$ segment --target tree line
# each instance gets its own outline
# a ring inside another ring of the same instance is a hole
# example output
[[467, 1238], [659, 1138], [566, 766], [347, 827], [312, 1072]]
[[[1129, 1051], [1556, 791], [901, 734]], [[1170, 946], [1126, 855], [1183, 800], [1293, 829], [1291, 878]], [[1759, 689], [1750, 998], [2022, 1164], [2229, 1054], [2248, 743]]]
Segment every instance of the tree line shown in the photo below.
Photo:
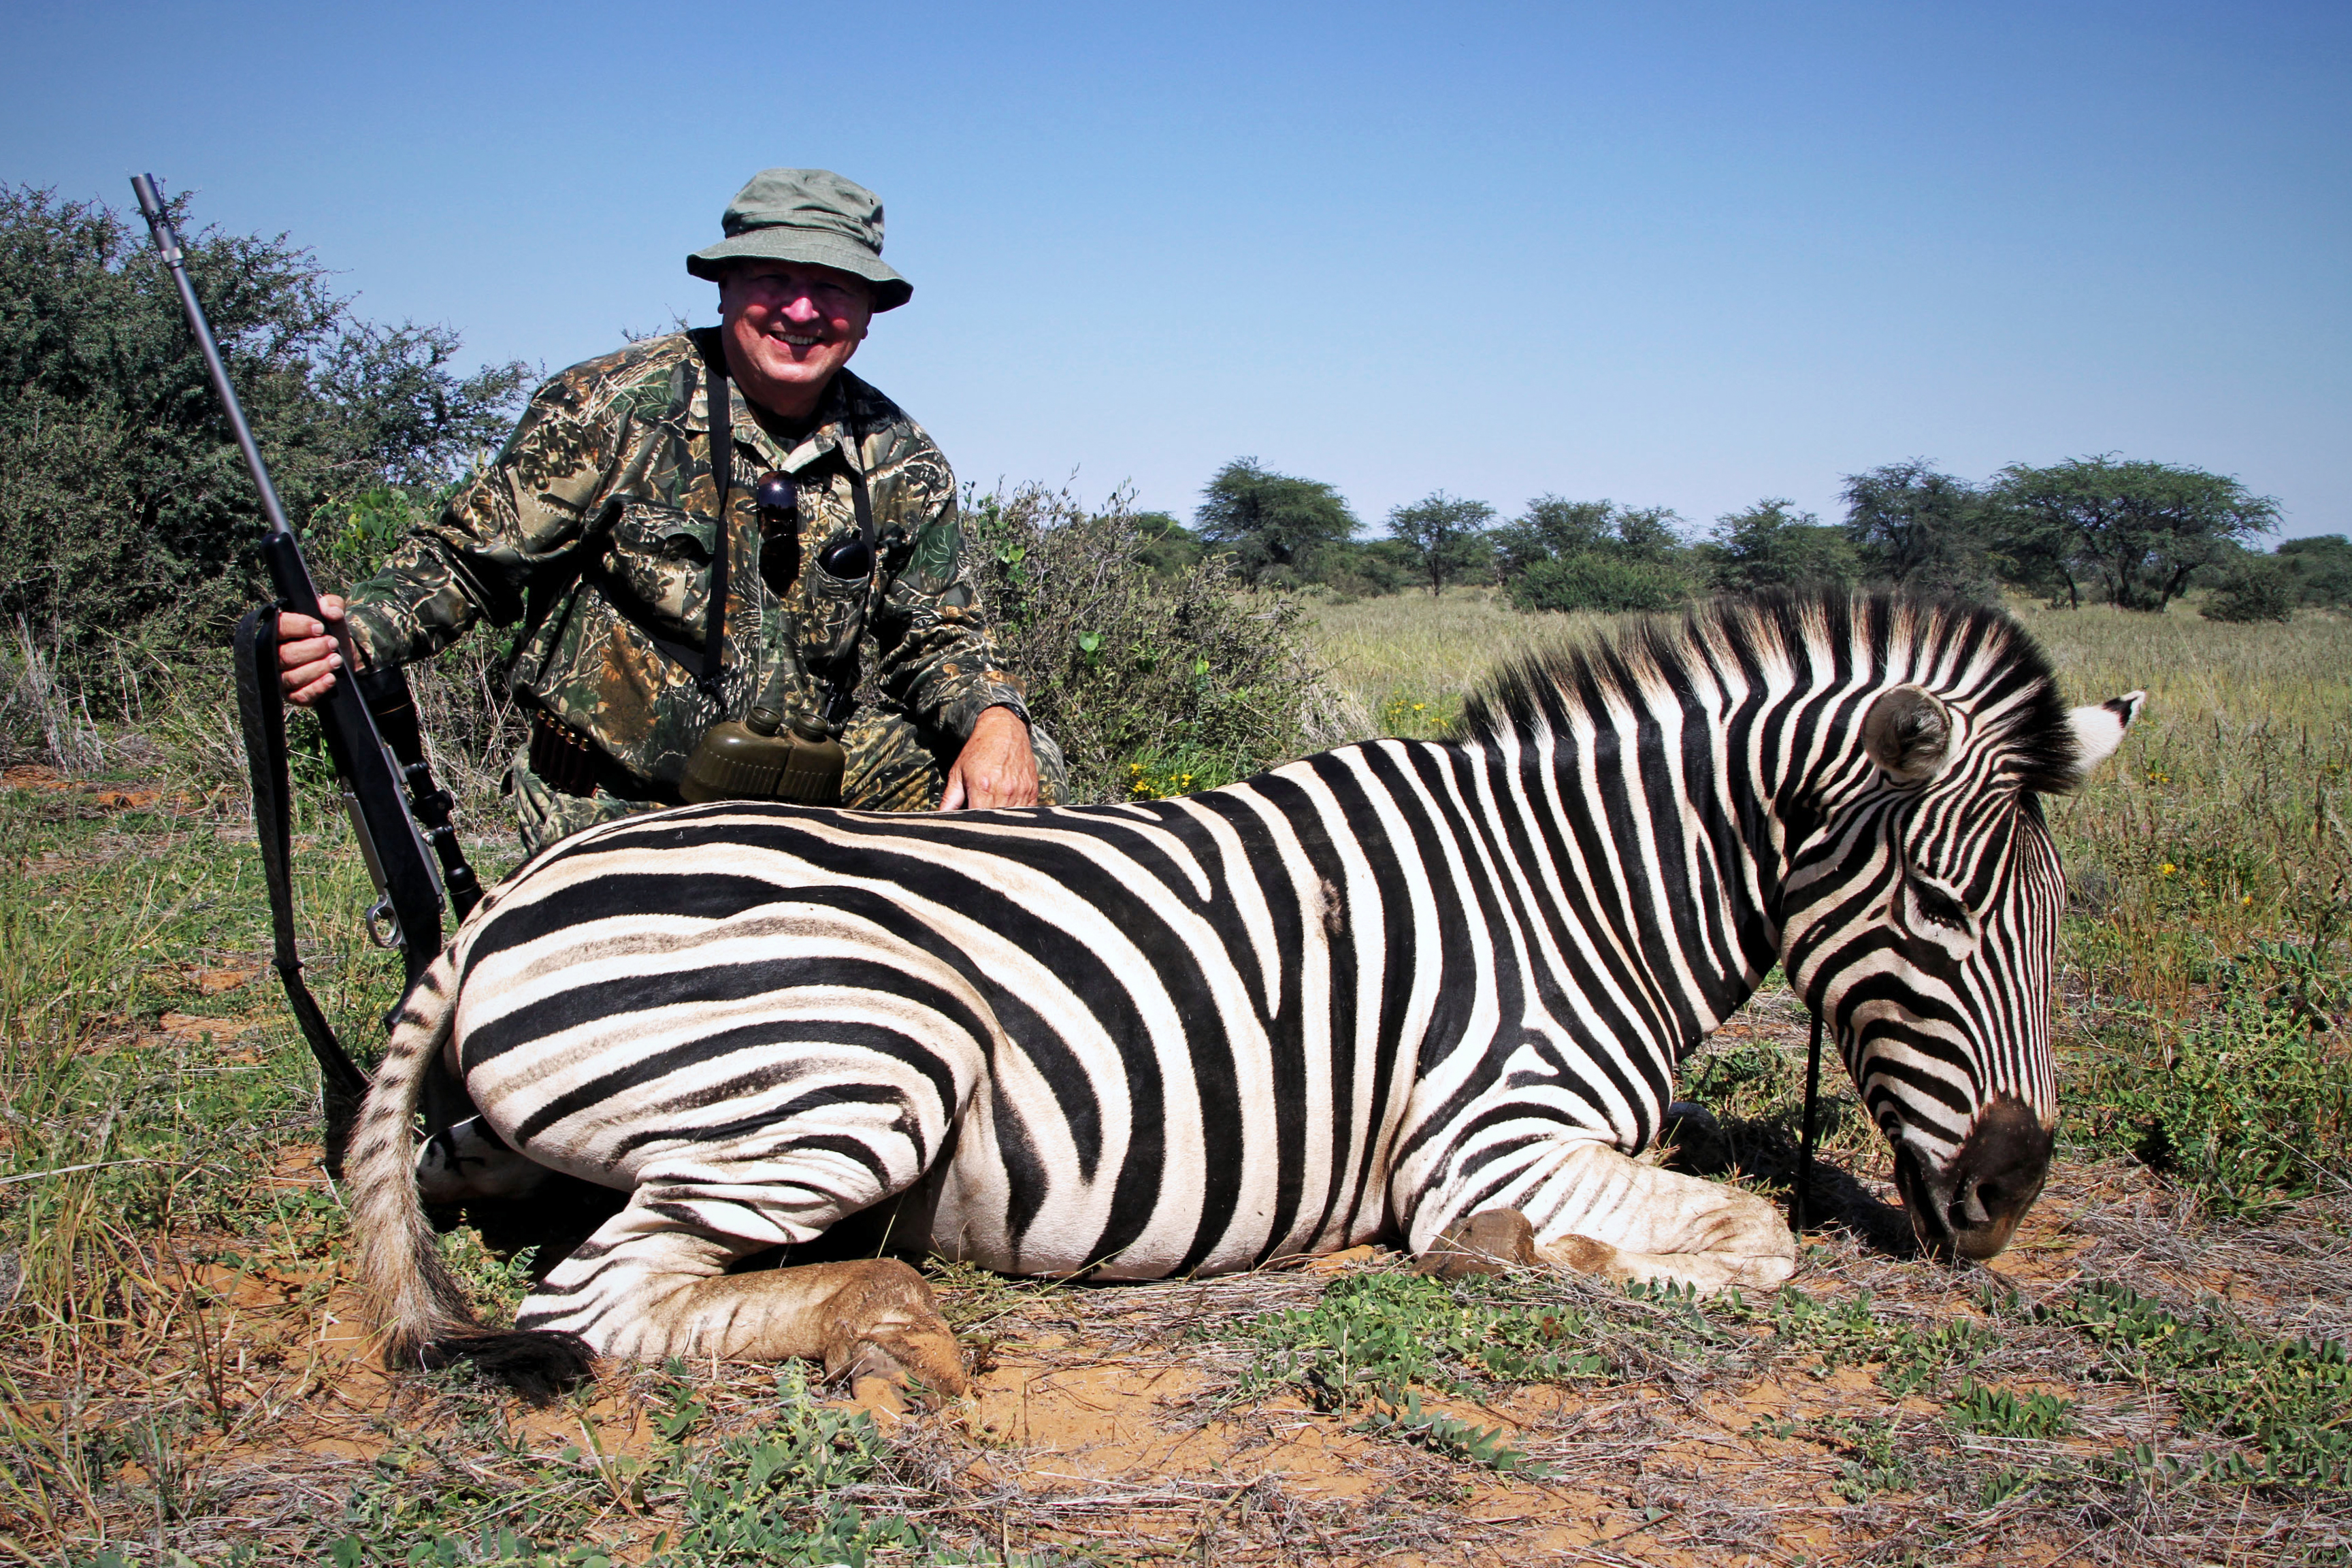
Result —
[[[2247, 547], [2276, 522], [2277, 505], [2231, 478], [2162, 463], [2096, 456], [2042, 468], [2018, 464], [1973, 484], [1915, 458], [1847, 479], [1844, 518], [1830, 523], [1773, 498], [1722, 518], [1702, 537], [1672, 510], [1540, 495], [1507, 519], [1487, 502], [1440, 491], [1391, 510], [1373, 538], [1335, 487], [1236, 458], [1211, 479], [1189, 525], [1164, 512], [1139, 517], [1139, 562], [1164, 574], [1220, 555], [1220, 569], [1250, 584], [1364, 595], [1485, 582], [1532, 609], [1660, 610], [1706, 593], [1848, 582], [1984, 596], [2013, 584], [2068, 602], [2158, 609], [2197, 585], [2208, 614], [2262, 619], [2307, 603], [2352, 604], [2352, 547], [2342, 538], [2292, 541], [2267, 555]], [[135, 220], [37, 188], [0, 185], [0, 625], [75, 655], [123, 638], [164, 649], [219, 643], [236, 612], [263, 595], [253, 556], [261, 524], [251, 489], [167, 281]], [[203, 230], [192, 240], [189, 260], [258, 438], [317, 569], [338, 584], [365, 574], [509, 427], [532, 371], [520, 363], [461, 371], [458, 335], [444, 326], [370, 322], [331, 289], [328, 269], [287, 238]]]
[[1830, 523], [1779, 497], [1724, 515], [1701, 537], [1673, 510], [1540, 495], [1506, 520], [1488, 503], [1439, 491], [1388, 512], [1383, 537], [1363, 538], [1363, 523], [1333, 485], [1269, 470], [1255, 458], [1234, 458], [1209, 482], [1189, 528], [1167, 513], [1148, 514], [1150, 561], [1176, 566], [1208, 552], [1228, 552], [1242, 579], [1263, 587], [1320, 586], [1350, 597], [1489, 583], [1522, 610], [1664, 611], [1704, 594], [1867, 584], [1990, 601], [2005, 586], [2047, 595], [2053, 602], [2158, 612], [2193, 588], [2204, 589], [2203, 614], [2222, 620], [2284, 619], [2301, 604], [2352, 605], [2352, 542], [2340, 535], [2289, 541], [2269, 554], [2252, 547], [2277, 525], [2278, 504], [2231, 478], [2184, 466], [2104, 454], [2042, 467], [2016, 463], [1976, 483], [1914, 458], [1843, 479], [1844, 517]]

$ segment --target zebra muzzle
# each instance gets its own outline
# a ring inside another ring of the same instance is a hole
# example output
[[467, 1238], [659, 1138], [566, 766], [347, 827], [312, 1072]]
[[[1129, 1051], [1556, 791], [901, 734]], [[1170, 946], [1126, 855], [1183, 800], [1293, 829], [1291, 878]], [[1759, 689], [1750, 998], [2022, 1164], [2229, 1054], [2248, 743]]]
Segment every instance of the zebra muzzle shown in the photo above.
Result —
[[1895, 1177], [1917, 1240], [1929, 1253], [1943, 1258], [1988, 1259], [2002, 1252], [2045, 1184], [2053, 1145], [2053, 1134], [2022, 1101], [2002, 1094], [1980, 1111], [1957, 1154], [1939, 1174], [1931, 1176], [1908, 1142], [1896, 1145]]

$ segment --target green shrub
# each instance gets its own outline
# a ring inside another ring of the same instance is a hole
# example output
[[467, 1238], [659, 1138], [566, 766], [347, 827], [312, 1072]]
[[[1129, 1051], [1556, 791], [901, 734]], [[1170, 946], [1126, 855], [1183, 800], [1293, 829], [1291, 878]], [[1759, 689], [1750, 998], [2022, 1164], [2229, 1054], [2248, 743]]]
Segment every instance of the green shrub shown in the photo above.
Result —
[[2149, 1022], [2110, 1032], [2115, 1048], [2093, 1054], [2066, 1090], [2075, 1114], [2095, 1142], [2128, 1151], [2221, 1215], [2258, 1215], [2327, 1184], [2352, 1183], [2352, 1085], [2330, 1020], [2346, 1007], [2352, 984], [2324, 952], [2295, 944], [2261, 941], [2223, 970], [2218, 1005], [2183, 1026], [2160, 1032]]
[[2279, 563], [2270, 557], [2248, 553], [2221, 569], [2216, 584], [2200, 608], [2205, 619], [2231, 623], [2290, 620], [2299, 599], [2298, 585]]
[[1687, 574], [1673, 563], [1637, 560], [1595, 552], [1536, 561], [1510, 581], [1508, 593], [1514, 606], [1528, 611], [1663, 612], [1679, 608], [1691, 595], [1693, 585]]
[[1392, 540], [1335, 542], [1322, 547], [1313, 559], [1314, 579], [1341, 596], [1351, 598], [1375, 597], [1396, 594], [1413, 584], [1417, 566], [1407, 547]]
[[2291, 540], [2280, 543], [2274, 558], [2293, 580], [2302, 603], [2341, 607], [2352, 605], [2352, 540], [2340, 533]]
[[1108, 510], [1090, 512], [1066, 494], [1034, 487], [968, 502], [967, 525], [985, 601], [1006, 667], [1024, 685], [1034, 716], [1059, 741], [1069, 762], [1073, 799], [1083, 802], [1135, 797], [1137, 763], [1153, 778], [1192, 776], [1192, 789], [1242, 777], [1297, 755], [1308, 745], [1323, 693], [1299, 633], [1297, 605], [1285, 596], [1240, 590], [1229, 554], [1212, 554], [1175, 575], [1155, 572], [1138, 560], [1138, 520], [1116, 498]]

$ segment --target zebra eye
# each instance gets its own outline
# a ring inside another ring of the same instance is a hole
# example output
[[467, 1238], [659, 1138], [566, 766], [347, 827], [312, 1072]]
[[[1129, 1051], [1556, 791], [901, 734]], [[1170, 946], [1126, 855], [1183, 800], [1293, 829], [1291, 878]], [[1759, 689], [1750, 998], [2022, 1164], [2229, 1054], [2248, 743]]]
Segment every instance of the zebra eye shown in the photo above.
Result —
[[1966, 910], [1956, 899], [1937, 887], [1914, 879], [1909, 885], [1915, 907], [1923, 919], [1959, 931], [1967, 931], [1969, 924]]

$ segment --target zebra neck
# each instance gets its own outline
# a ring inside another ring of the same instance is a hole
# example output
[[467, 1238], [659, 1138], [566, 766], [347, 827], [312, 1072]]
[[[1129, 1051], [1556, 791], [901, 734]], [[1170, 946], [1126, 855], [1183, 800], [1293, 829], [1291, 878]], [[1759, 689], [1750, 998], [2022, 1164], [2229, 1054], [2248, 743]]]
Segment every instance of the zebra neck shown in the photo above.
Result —
[[1751, 770], [1730, 763], [1724, 717], [1701, 709], [1611, 713], [1535, 735], [1496, 736], [1489, 778], [1490, 816], [1506, 841], [1523, 843], [1524, 926], [1529, 960], [1547, 1004], [1570, 1031], [1625, 1054], [1664, 1100], [1675, 1062], [1746, 1003], [1776, 958], [1781, 931], [1771, 915], [1784, 835]]

